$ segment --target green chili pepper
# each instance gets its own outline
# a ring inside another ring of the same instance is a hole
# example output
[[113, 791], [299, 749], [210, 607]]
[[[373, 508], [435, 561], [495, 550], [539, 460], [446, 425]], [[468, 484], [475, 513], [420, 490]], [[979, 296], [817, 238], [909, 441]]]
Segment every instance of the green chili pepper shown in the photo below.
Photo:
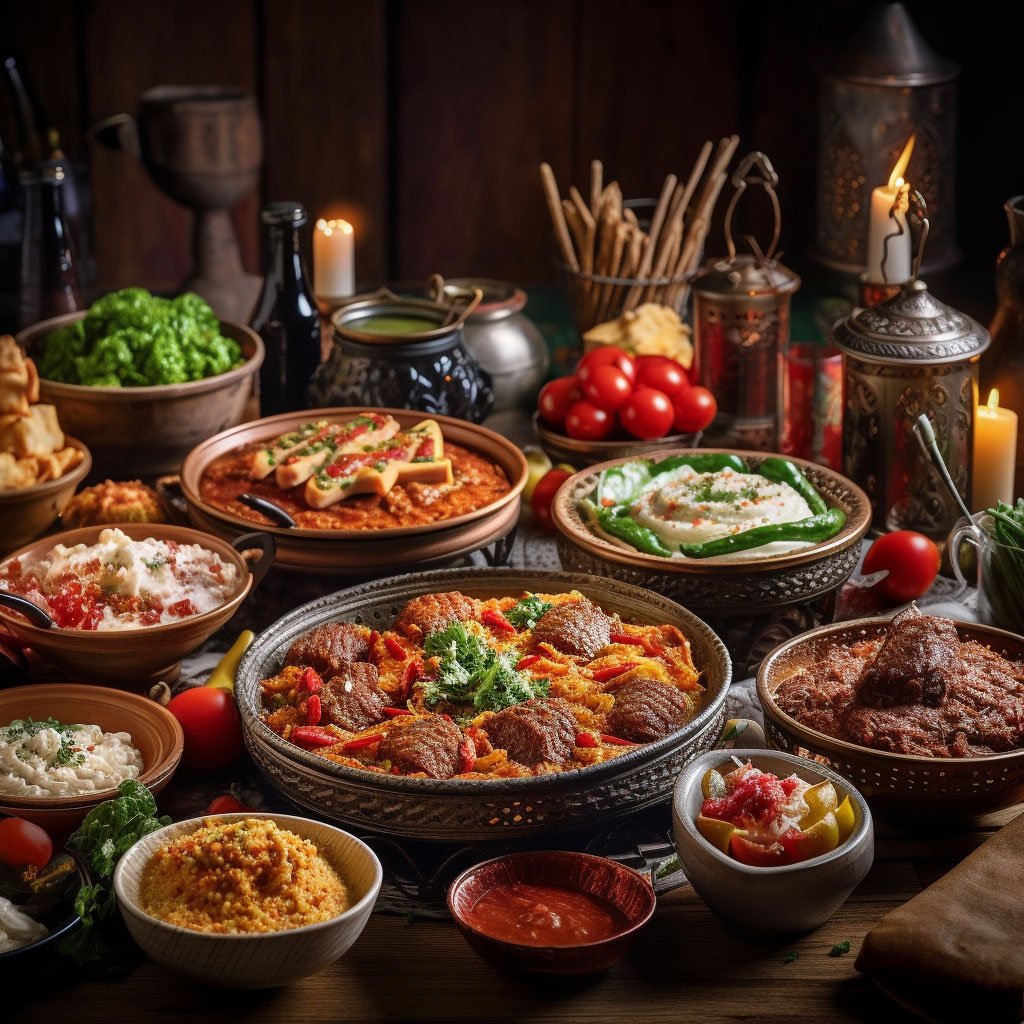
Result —
[[815, 488], [793, 462], [779, 458], [771, 457], [764, 460], [756, 470], [759, 474], [775, 482], [786, 483], [796, 491], [807, 503], [814, 516], [823, 515], [828, 511], [828, 507]]
[[653, 531], [637, 523], [626, 514], [627, 510], [621, 506], [616, 509], [601, 509], [596, 512], [597, 523], [603, 531], [624, 541], [642, 552], [663, 557], [671, 557], [672, 552]]
[[611, 467], [601, 473], [596, 492], [596, 503], [602, 507], [624, 505], [632, 502], [651, 478], [651, 467], [649, 461], [642, 460]]
[[818, 542], [829, 538], [841, 530], [846, 521], [845, 513], [838, 509], [830, 509], [824, 513], [793, 522], [772, 524], [762, 526], [699, 544], [680, 544], [680, 552], [690, 558], [705, 558], [747, 550], [778, 541]]
[[745, 462], [736, 455], [728, 454], [702, 454], [689, 456], [671, 456], [650, 465], [650, 473], [651, 477], [672, 471], [682, 466], [688, 466], [697, 472], [702, 473], [718, 472], [728, 468], [741, 473], [751, 472]]

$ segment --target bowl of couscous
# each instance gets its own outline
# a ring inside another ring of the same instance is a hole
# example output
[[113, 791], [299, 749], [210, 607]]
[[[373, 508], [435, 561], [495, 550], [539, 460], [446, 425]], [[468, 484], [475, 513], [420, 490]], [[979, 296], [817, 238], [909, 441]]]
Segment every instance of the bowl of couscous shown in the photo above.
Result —
[[283, 985], [319, 971], [342, 956], [357, 939], [371, 913], [382, 882], [382, 867], [373, 852], [363, 842], [333, 826], [296, 816], [243, 812], [185, 820], [147, 835], [125, 854], [115, 871], [114, 886], [122, 916], [134, 940], [155, 961], [177, 973], [208, 984], [236, 988], [263, 988]]

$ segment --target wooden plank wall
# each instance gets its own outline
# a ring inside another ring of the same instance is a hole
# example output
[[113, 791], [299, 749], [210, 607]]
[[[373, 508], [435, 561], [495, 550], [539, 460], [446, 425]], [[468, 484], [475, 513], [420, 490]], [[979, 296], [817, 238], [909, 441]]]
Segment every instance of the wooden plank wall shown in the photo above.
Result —
[[[161, 3], [132, 0], [50, 0], [44, 10], [27, 0], [10, 0], [0, 7], [0, 45], [20, 49], [45, 105], [62, 129], [69, 154], [87, 166], [92, 190], [98, 290], [133, 284], [172, 289], [189, 267], [189, 214], [162, 195], [132, 158], [87, 141], [87, 128], [102, 117], [134, 109], [140, 91], [155, 84], [230, 84], [256, 92], [263, 111], [267, 157], [260, 187], [233, 211], [246, 266], [260, 270], [258, 210], [265, 199], [293, 198], [305, 202], [312, 216], [345, 215], [356, 226], [358, 278], [373, 287], [384, 280], [422, 280], [430, 273], [488, 275], [527, 283], [557, 278], [536, 167], [549, 159], [563, 187], [586, 180], [590, 158], [600, 156], [628, 195], [653, 195], [668, 171], [686, 174], [703, 139], [739, 131], [744, 149], [765, 148], [781, 175], [786, 260], [804, 272], [813, 229], [817, 72], [863, 13], [867, 0], [762, 5], [694, 0], [295, 0], [177, 0]], [[989, 174], [960, 170], [972, 193], [960, 196], [961, 242], [971, 260], [990, 262], [1005, 233], [999, 206], [1019, 190], [1020, 144], [1007, 128], [1014, 92], [1009, 87], [1012, 25], [993, 35], [991, 19], [944, 21], [925, 4], [911, 4], [912, 12], [938, 48], [965, 63], [965, 95], [976, 97], [983, 82], [987, 104], [980, 118], [961, 119], [962, 138], [975, 150], [983, 143], [1012, 148]], [[9, 105], [0, 93], [0, 140], [12, 139]], [[708, 250], [721, 250], [720, 223], [713, 230]], [[965, 201], [985, 208], [984, 218], [965, 214]]]

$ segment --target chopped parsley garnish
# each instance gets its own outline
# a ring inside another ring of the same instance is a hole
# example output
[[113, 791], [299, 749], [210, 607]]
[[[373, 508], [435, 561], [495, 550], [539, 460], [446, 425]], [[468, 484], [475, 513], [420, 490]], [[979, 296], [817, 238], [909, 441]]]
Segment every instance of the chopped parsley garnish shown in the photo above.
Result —
[[[53, 730], [58, 734], [60, 741], [58, 749], [49, 762], [49, 767], [74, 767], [83, 763], [86, 757], [73, 745], [73, 736], [79, 726], [62, 723], [51, 716], [42, 721], [37, 721], [29, 717], [12, 721], [10, 725], [0, 730], [0, 736], [8, 743], [33, 737], [45, 730]], [[24, 758], [19, 750], [19, 757]]]
[[533, 629], [539, 620], [553, 605], [536, 595], [531, 594], [517, 602], [517, 604], [505, 614], [506, 619], [519, 630]]
[[142, 559], [143, 563], [150, 572], [154, 573], [164, 566], [166, 560], [162, 557], [158, 556], [151, 559]]
[[851, 951], [851, 942], [848, 940], [845, 940], [833, 945], [828, 956], [835, 957], [843, 956]]

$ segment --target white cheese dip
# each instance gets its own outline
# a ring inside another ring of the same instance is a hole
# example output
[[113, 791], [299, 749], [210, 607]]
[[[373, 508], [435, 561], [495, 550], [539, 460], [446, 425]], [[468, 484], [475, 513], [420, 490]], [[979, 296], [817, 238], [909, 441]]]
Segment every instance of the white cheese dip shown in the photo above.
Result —
[[[685, 557], [678, 550], [680, 544], [699, 544], [766, 525], [793, 522], [810, 517], [813, 513], [804, 498], [787, 483], [772, 481], [755, 473], [740, 473], [728, 468], [717, 472], [701, 473], [688, 466], [681, 466], [675, 470], [661, 475], [642, 489], [630, 509], [631, 516], [639, 524], [653, 531], [678, 558]], [[720, 557], [743, 559], [765, 557], [807, 547], [811, 542], [774, 542], [762, 546]]]

